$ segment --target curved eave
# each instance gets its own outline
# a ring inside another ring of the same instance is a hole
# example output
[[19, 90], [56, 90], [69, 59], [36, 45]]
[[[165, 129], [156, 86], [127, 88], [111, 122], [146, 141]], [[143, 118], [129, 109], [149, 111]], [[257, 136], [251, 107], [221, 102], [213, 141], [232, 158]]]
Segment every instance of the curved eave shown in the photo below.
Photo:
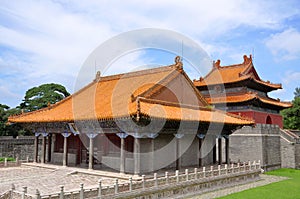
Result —
[[200, 122], [198, 123], [205, 122], [223, 124], [246, 125], [250, 125], [254, 124], [254, 121], [235, 115], [231, 115], [219, 110], [212, 109], [208, 109], [201, 107], [181, 107], [169, 105], [161, 105], [161, 109], [152, 111], [150, 110], [154, 108], [153, 104], [145, 102], [141, 102], [140, 114], [147, 116], [147, 117], [167, 120], [171, 121], [190, 122]]
[[[29, 120], [21, 118], [19, 119], [15, 118], [17, 119], [9, 119], [8, 122], [13, 123], [49, 123], [66, 122], [74, 122], [74, 119], [72, 118], [51, 118], [36, 120]], [[85, 117], [77, 118], [76, 121], [92, 120], [105, 121], [112, 121], [118, 119], [128, 119], [132, 118], [133, 115], [136, 115], [134, 114], [130, 115], [123, 115], [112, 117], [104, 117], [106, 116], [100, 117]]]
[[245, 84], [245, 81], [251, 81], [254, 83], [259, 85], [259, 87], [263, 87], [264, 89], [262, 90], [265, 90], [269, 92], [274, 90], [281, 89], [282, 89], [282, 85], [280, 84], [275, 84], [259, 80], [253, 79], [254, 78], [247, 76], [249, 77], [241, 77], [240, 79], [233, 81], [228, 81], [226, 82], [222, 81], [211, 83], [205, 81], [205, 79], [200, 81], [200, 80], [193, 81], [194, 85], [199, 88], [203, 88], [223, 84], [226, 86], [226, 85], [235, 84]]
[[240, 98], [234, 99], [228, 100], [228, 98], [214, 98], [216, 99], [211, 98], [207, 98], [207, 101], [211, 103], [212, 104], [232, 104], [243, 103], [248, 102], [253, 100], [257, 100], [262, 103], [270, 105], [275, 106], [281, 109], [288, 108], [292, 106], [292, 104], [288, 102], [282, 102], [272, 99], [271, 98], [267, 99], [257, 96], [253, 95], [250, 95], [245, 97], [241, 99], [239, 99], [242, 97], [238, 96]]

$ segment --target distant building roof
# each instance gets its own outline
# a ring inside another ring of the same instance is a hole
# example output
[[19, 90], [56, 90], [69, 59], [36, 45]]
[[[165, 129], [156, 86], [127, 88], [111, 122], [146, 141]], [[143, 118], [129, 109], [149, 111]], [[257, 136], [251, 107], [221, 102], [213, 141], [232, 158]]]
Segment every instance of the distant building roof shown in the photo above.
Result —
[[244, 62], [240, 64], [231, 65], [225, 66], [221, 66], [220, 64], [220, 60], [219, 60], [213, 64], [213, 68], [212, 69], [203, 79], [201, 76], [199, 80], [194, 80], [194, 85], [198, 87], [214, 85], [220, 84], [224, 84], [235, 83], [247, 80], [250, 80], [265, 87], [270, 91], [273, 90], [280, 89], [282, 88], [281, 84], [276, 84], [261, 80], [256, 71], [252, 62], [252, 59], [251, 54], [248, 58], [245, 54], [244, 57]]

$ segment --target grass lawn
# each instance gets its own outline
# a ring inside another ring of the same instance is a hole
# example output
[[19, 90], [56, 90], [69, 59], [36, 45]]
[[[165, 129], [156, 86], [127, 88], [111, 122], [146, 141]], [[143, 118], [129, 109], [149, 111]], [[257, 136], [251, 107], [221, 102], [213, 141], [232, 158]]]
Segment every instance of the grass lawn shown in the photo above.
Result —
[[269, 175], [284, 176], [291, 178], [292, 179], [285, 180], [267, 185], [251, 189], [236, 193], [223, 197], [220, 198], [224, 199], [242, 199], [247, 198], [252, 199], [272, 199], [276, 198], [281, 199], [294, 199], [298, 198], [300, 199], [300, 170], [290, 169], [280, 169], [273, 171], [267, 172], [265, 173]]
[[[15, 161], [15, 159], [11, 157], [9, 157], [8, 156], [7, 161]], [[0, 157], [0, 162], [4, 162], [5, 158], [6, 157]]]

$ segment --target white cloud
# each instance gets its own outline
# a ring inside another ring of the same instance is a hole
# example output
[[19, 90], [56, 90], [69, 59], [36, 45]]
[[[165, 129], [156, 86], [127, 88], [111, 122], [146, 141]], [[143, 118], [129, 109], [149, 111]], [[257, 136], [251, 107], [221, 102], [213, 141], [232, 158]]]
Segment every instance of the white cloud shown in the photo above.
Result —
[[[37, 1], [33, 0], [25, 1], [1, 1], [0, 10], [0, 46], [12, 49], [10, 53], [4, 55], [0, 52], [0, 75], [7, 74], [14, 75], [18, 79], [22, 80], [22, 92], [33, 86], [47, 82], [56, 82], [64, 84], [72, 92], [74, 82], [81, 65], [94, 48], [112, 36], [125, 31], [139, 28], [152, 27], [176, 30], [208, 45], [214, 37], [222, 41], [223, 35], [235, 35], [236, 28], [243, 26], [253, 29], [260, 28], [275, 29], [281, 27], [284, 20], [297, 12], [296, 6], [285, 2], [275, 1], [253, 1], [249, 2], [238, 0], [218, 1], [219, 0], [201, 1], [192, 0], [187, 2], [169, 0], [159, 1], [117, 1], [99, 0], [83, 1], [79, 0], [71, 1]], [[142, 64], [150, 60], [135, 56], [134, 57], [122, 60], [124, 66], [131, 66], [135, 63]], [[221, 48], [215, 45], [211, 45], [210, 52], [216, 51], [224, 57], [221, 53], [234, 54], [233, 50], [225, 45]], [[13, 90], [16, 85], [10, 84], [7, 89]], [[0, 83], [11, 81], [8, 77]], [[18, 56], [14, 56], [14, 52], [19, 52]], [[10, 72], [7, 66], [14, 69]]]
[[265, 43], [275, 57], [276, 60], [291, 60], [300, 58], [300, 32], [293, 28], [290, 28], [280, 33], [275, 34], [268, 38]]
[[285, 82], [283, 83], [287, 85], [290, 84], [298, 84], [300, 83], [299, 79], [300, 81], [300, 71], [287, 71], [284, 75], [282, 79], [282, 81]]
[[274, 91], [270, 93], [270, 96], [274, 98], [279, 98], [284, 101], [292, 101], [294, 97], [294, 93], [293, 93], [296, 87], [299, 87], [300, 73], [300, 71], [290, 70], [291, 71], [287, 71], [282, 75], [281, 80], [283, 89], [281, 89]]

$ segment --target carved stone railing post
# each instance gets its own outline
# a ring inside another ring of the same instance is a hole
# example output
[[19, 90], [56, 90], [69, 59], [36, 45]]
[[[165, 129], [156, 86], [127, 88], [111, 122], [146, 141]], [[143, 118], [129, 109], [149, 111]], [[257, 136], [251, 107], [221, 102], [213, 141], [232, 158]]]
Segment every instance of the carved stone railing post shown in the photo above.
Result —
[[129, 180], [129, 190], [131, 193], [132, 189], [132, 177], [130, 177]]
[[175, 172], [176, 179], [176, 183], [179, 183], [179, 171], [177, 169]]
[[198, 172], [197, 168], [194, 168], [194, 176], [195, 174], [194, 178], [195, 180], [198, 179]]
[[36, 195], [35, 193], [36, 199], [41, 199], [41, 197], [40, 193], [38, 189], [36, 189]]
[[206, 176], [206, 167], [203, 167], [203, 178], [207, 177]]
[[27, 192], [27, 187], [25, 186], [24, 185], [21, 197], [21, 199], [25, 199], [25, 195]]
[[221, 173], [221, 165], [218, 165], [218, 174], [220, 177]]
[[169, 184], [169, 179], [168, 172], [165, 172], [165, 176], [166, 184]]
[[240, 163], [239, 162], [237, 163], [238, 173], [240, 172]]
[[102, 193], [102, 179], [99, 179], [98, 182], [98, 199], [101, 199]]
[[118, 185], [119, 187], [118, 183], [118, 179], [115, 179], [115, 194], [118, 194]]
[[80, 183], [80, 199], [84, 199], [84, 184], [82, 183]]
[[225, 164], [225, 173], [227, 176], [228, 172], [228, 166], [229, 165]]
[[145, 189], [145, 175], [142, 175], [142, 188]]
[[157, 177], [157, 173], [154, 173], [154, 186], [157, 187], [158, 186]]
[[245, 161], [243, 167], [244, 165], [244, 172], [246, 172], [246, 163]]
[[5, 158], [4, 161], [4, 166], [7, 167], [7, 158]]
[[190, 180], [189, 179], [189, 174], [188, 169], [185, 169], [186, 181]]
[[64, 199], [64, 186], [62, 184], [60, 187], [60, 195], [59, 199]]

